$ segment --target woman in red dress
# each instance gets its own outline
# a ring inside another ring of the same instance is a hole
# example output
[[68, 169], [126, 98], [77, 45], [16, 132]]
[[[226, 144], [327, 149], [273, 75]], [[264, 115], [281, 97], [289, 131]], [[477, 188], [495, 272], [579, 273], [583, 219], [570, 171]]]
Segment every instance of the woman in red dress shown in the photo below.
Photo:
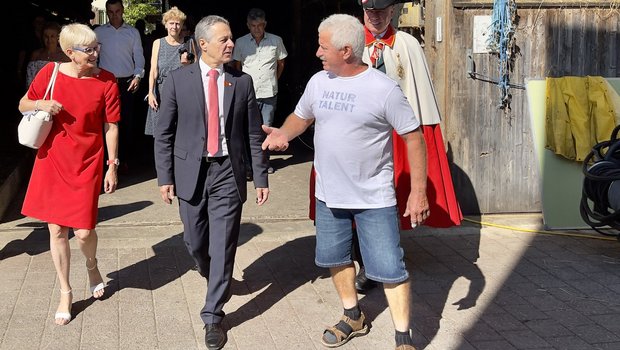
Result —
[[[95, 299], [103, 296], [105, 284], [97, 265], [96, 253], [97, 247], [97, 235], [95, 229], [98, 207], [98, 199], [102, 184], [106, 193], [114, 192], [117, 185], [117, 168], [118, 122], [120, 118], [120, 94], [113, 74], [97, 67], [97, 60], [100, 47], [95, 33], [88, 26], [81, 24], [71, 24], [63, 27], [60, 34], [60, 44], [63, 51], [69, 58], [70, 62], [60, 64], [53, 92], [53, 99], [42, 100], [56, 63], [49, 63], [39, 71], [19, 105], [19, 111], [43, 110], [53, 114], [53, 126], [45, 142], [38, 151], [22, 209], [22, 214], [47, 222], [50, 235], [50, 250], [60, 285], [60, 302], [55, 315], [55, 324], [64, 325], [71, 321], [72, 289], [69, 281], [70, 259], [69, 231], [72, 227], [80, 249], [85, 256], [91, 293]], [[104, 135], [109, 157], [107, 170], [104, 177]]]

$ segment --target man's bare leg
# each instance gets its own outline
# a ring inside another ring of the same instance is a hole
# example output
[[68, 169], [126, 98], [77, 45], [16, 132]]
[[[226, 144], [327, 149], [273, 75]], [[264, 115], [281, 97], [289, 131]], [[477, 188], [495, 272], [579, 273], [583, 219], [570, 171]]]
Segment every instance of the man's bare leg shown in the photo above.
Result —
[[332, 276], [332, 280], [341, 300], [344, 309], [349, 309], [358, 305], [358, 298], [354, 283], [355, 277], [356, 276], [355, 267], [353, 263], [349, 265], [332, 268], [330, 270]]

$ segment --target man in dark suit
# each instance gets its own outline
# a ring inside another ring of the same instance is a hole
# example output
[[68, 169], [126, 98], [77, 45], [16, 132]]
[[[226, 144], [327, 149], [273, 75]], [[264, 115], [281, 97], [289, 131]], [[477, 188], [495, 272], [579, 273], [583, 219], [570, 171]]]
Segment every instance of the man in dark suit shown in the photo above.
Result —
[[251, 150], [249, 162], [252, 166], [257, 205], [265, 203], [269, 196], [266, 153], [260, 148], [265, 136], [261, 128], [262, 118], [257, 105], [251, 77], [226, 65], [231, 59], [234, 45], [228, 20], [218, 16], [208, 16], [199, 21], [195, 31], [196, 39], [201, 51], [200, 61], [171, 72], [163, 88], [160, 107], [160, 117], [155, 129], [155, 155], [158, 183], [163, 200], [170, 205], [176, 193], [179, 199], [180, 216], [184, 225], [184, 240], [202, 276], [207, 279], [208, 287], [205, 304], [200, 314], [205, 326], [205, 342], [208, 349], [221, 349], [227, 341], [226, 333], [221, 325], [224, 315], [223, 306], [229, 300], [234, 260], [239, 234], [242, 206], [247, 197], [246, 172], [244, 161], [246, 146]]

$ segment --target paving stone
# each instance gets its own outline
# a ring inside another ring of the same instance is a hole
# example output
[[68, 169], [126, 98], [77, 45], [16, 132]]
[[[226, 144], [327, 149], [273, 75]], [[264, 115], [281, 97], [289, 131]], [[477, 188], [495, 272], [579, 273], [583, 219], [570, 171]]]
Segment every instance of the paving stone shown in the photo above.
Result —
[[541, 337], [546, 339], [547, 338], [563, 337], [574, 336], [574, 333], [567, 328], [561, 325], [560, 323], [553, 319], [545, 319], [543, 320], [533, 320], [526, 322], [525, 321], [525, 325]]
[[487, 324], [498, 332], [509, 331], [525, 330], [527, 328], [524, 323], [521, 322], [511, 315], [502, 310], [502, 313], [494, 314], [489, 314], [487, 313], [483, 314], [482, 318]]
[[580, 279], [576, 280], [569, 280], [568, 283], [573, 287], [579, 291], [585, 296], [595, 296], [599, 293], [605, 291], [605, 287], [602, 285], [590, 279]]
[[617, 293], [620, 293], [620, 284], [615, 284], [611, 285], [607, 285], [608, 288]]
[[616, 342], [620, 341], [620, 337], [601, 326], [596, 324], [590, 324], [586, 325], [582, 325], [576, 326], [571, 329], [574, 333], [586, 342], [591, 344], [598, 343], [603, 343]]
[[544, 311], [569, 309], [568, 305], [554, 297], [555, 296], [545, 293], [540, 293], [540, 292], [535, 295], [529, 296], [524, 296], [524, 299], [534, 306], [537, 310]]
[[536, 349], [549, 346], [551, 345], [532, 331], [528, 330], [521, 331], [506, 331], [501, 333], [512, 345], [518, 349]]
[[554, 287], [548, 288], [545, 290], [559, 300], [566, 302], [571, 302], [580, 298], [583, 298], [583, 294], [576, 289], [570, 286], [566, 285], [561, 287]]
[[582, 281], [587, 279], [586, 275], [578, 272], [571, 267], [562, 267], [558, 268], [553, 268], [546, 270], [551, 274], [565, 281], [571, 281], [575, 280]]
[[603, 301], [588, 299], [577, 299], [569, 303], [570, 307], [584, 315], [589, 317], [593, 315], [602, 315], [610, 313], [610, 307], [609, 303]]
[[498, 293], [494, 299], [494, 302], [503, 307], [518, 305], [526, 305], [527, 301], [523, 298], [514, 292], [506, 289], [505, 289]]
[[515, 271], [512, 271], [512, 272], [509, 276], [505, 281], [505, 284], [511, 286], [529, 282], [531, 282], [527, 277], [523, 276]]
[[541, 319], [547, 319], [548, 315], [531, 304], [518, 304], [516, 305], [503, 305], [504, 308], [513, 316], [518, 320], [523, 322], [532, 320]]
[[549, 337], [544, 339], [556, 349], [577, 350], [589, 349], [591, 345], [583, 340], [576, 336], [570, 336], [566, 337]]
[[545, 273], [540, 275], [533, 275], [527, 276], [527, 279], [531, 281], [541, 288], [545, 289], [565, 287], [569, 285], [561, 279], [555, 276], [550, 274], [545, 271]]
[[545, 271], [536, 265], [526, 260], [522, 260], [515, 268], [514, 271], [518, 273], [523, 276], [541, 275], [545, 273]]
[[570, 329], [573, 329], [573, 327], [591, 324], [592, 320], [578, 312], [569, 308], [568, 310], [556, 310], [546, 311], [545, 313], [554, 319]]
[[466, 335], [465, 333], [465, 338], [471, 343], [482, 341], [491, 340], [503, 340], [503, 337], [491, 327], [483, 322], [478, 322], [468, 329]]
[[517, 348], [511, 345], [508, 341], [502, 340], [492, 340], [490, 341], [484, 341], [472, 342], [472, 345], [478, 350], [496, 350], [500, 349], [505, 350], [516, 350]]
[[588, 317], [595, 321], [599, 325], [610, 331], [615, 334], [620, 334], [620, 322], [618, 322], [618, 315], [615, 313], [611, 314], [603, 315], [593, 315]]
[[526, 282], [507, 285], [509, 289], [525, 299], [525, 300], [530, 302], [535, 299], [544, 297], [546, 290], [540, 288], [539, 286], [532, 282], [526, 281]]
[[[617, 243], [582, 238], [578, 239], [534, 234], [499, 228], [464, 226], [446, 229], [423, 228], [402, 234], [402, 244], [412, 281], [411, 325], [414, 342], [418, 348], [429, 350], [506, 349], [618, 349], [620, 309], [620, 254]], [[177, 205], [167, 206], [159, 203], [156, 181], [151, 178], [119, 189], [114, 196], [101, 196], [102, 221], [98, 226], [99, 243], [98, 256], [100, 270], [108, 282], [104, 300], [94, 300], [90, 295], [85, 261], [74, 238], [70, 239], [72, 262], [70, 276], [74, 293], [73, 320], [66, 326], [54, 326], [53, 317], [59, 298], [58, 283], [49, 251], [48, 234], [42, 223], [26, 218], [0, 224], [0, 350], [27, 349], [158, 349], [167, 350], [204, 349], [204, 332], [200, 314], [208, 284], [196, 271], [184, 245]], [[258, 208], [250, 202], [244, 208], [239, 246], [234, 271], [233, 296], [225, 308], [229, 340], [224, 349], [231, 350], [280, 349], [323, 349], [320, 338], [324, 328], [336, 322], [342, 313], [342, 306], [327, 270], [314, 266], [315, 237], [313, 224], [306, 217], [306, 186], [310, 163], [300, 163], [279, 170], [270, 180], [287, 196], [274, 194], [268, 206]], [[394, 349], [394, 328], [383, 290], [378, 288], [360, 296], [360, 304], [372, 325], [369, 335], [354, 339], [340, 349]], [[518, 222], [529, 228], [543, 227], [540, 214], [519, 216], [497, 215], [483, 218], [496, 223]], [[127, 205], [137, 205], [136, 210], [127, 213]]]

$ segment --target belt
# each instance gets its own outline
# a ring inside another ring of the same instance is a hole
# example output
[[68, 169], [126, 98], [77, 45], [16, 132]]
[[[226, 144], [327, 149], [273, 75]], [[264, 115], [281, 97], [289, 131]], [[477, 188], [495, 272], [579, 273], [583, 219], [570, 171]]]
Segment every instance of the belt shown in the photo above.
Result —
[[220, 163], [228, 158], [228, 156], [222, 156], [218, 157], [205, 157], [205, 161], [208, 163], [216, 162]]

